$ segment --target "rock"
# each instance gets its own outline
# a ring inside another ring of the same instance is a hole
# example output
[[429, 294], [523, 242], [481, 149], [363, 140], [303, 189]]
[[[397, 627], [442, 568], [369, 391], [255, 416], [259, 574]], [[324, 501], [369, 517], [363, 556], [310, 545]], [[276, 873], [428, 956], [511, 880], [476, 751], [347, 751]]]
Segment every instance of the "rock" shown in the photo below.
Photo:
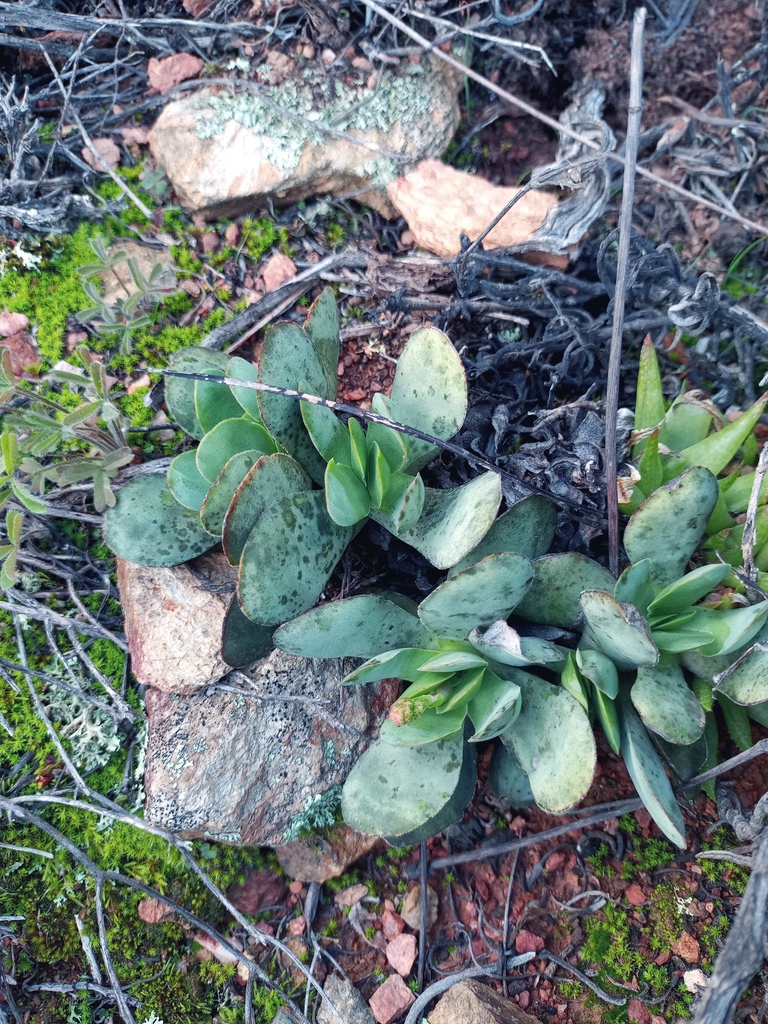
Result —
[[627, 1004], [627, 1016], [629, 1021], [636, 1022], [636, 1024], [650, 1024], [651, 1019], [651, 1015], [646, 1005], [638, 997], [632, 997]]
[[539, 1024], [538, 1020], [527, 1013], [514, 1003], [475, 979], [458, 983], [448, 990], [428, 1017], [429, 1024], [486, 1024]]
[[[415, 169], [387, 184], [387, 195], [394, 206], [405, 219], [417, 245], [439, 256], [454, 256], [460, 252], [460, 234], [464, 233], [472, 240], [478, 237], [493, 219], [520, 190], [493, 185], [480, 177], [456, 170], [438, 160], [422, 160]], [[558, 203], [555, 192], [534, 190], [524, 195], [482, 242], [486, 249], [514, 246], [529, 241], [544, 221], [548, 212]]]
[[194, 77], [200, 73], [204, 66], [203, 60], [194, 54], [184, 53], [178, 53], [162, 59], [150, 57], [148, 62], [147, 69], [149, 84], [156, 92], [164, 94], [181, 82]]
[[356, 903], [368, 895], [368, 887], [362, 883], [358, 883], [348, 887], [334, 895], [334, 903], [340, 906], [352, 907]]
[[407, 986], [398, 973], [389, 977], [376, 991], [368, 1002], [378, 1024], [390, 1024], [406, 1012], [415, 1000], [414, 994]]
[[683, 931], [681, 935], [672, 947], [672, 952], [689, 963], [696, 964], [700, 961], [700, 944], [696, 938], [686, 931]]
[[[187, 564], [166, 568], [149, 568], [118, 559], [118, 587], [125, 616], [125, 630], [131, 654], [133, 672], [140, 683], [173, 694], [190, 696], [232, 671], [221, 657], [222, 627], [230, 595], [209, 591]], [[191, 563], [198, 571], [205, 571], [210, 578], [234, 583], [237, 571], [230, 566], [223, 553], [202, 556]]]
[[527, 930], [523, 929], [517, 933], [515, 941], [515, 947], [518, 954], [533, 952], [538, 953], [545, 945], [544, 939]]
[[138, 915], [141, 920], [147, 923], [154, 924], [162, 923], [176, 918], [174, 912], [168, 905], [153, 897], [147, 897], [140, 900], [138, 907]]
[[[378, 190], [425, 158], [442, 156], [461, 119], [456, 95], [462, 84], [462, 75], [429, 54], [417, 64], [405, 59], [370, 89], [363, 69], [352, 69], [343, 80], [316, 62], [299, 76], [278, 86], [263, 85], [259, 92], [235, 93], [204, 88], [167, 105], [150, 132], [150, 147], [155, 160], [163, 167], [182, 205], [191, 212], [201, 212], [208, 220], [253, 210], [271, 198], [283, 204], [326, 193], [341, 195], [373, 187], [363, 200], [391, 217], [395, 213], [383, 192]], [[321, 117], [332, 131], [318, 127]]]
[[385, 952], [388, 962], [403, 978], [407, 978], [411, 971], [417, 955], [417, 942], [416, 937], [413, 933], [403, 934], [397, 936], [388, 943]]
[[296, 276], [297, 268], [293, 260], [281, 253], [274, 253], [267, 261], [261, 273], [265, 293], [276, 290], [287, 281]]
[[381, 916], [383, 934], [388, 939], [392, 939], [399, 935], [405, 930], [406, 924], [402, 917], [391, 909], [386, 908]]
[[[406, 893], [400, 913], [401, 916], [408, 926], [415, 931], [419, 931], [421, 926], [421, 887], [417, 885]], [[427, 929], [431, 928], [437, 919], [438, 907], [438, 900], [436, 892], [428, 885], [427, 890]]]
[[683, 972], [683, 983], [687, 991], [695, 994], [700, 992], [708, 986], [708, 980], [701, 969], [694, 969]]
[[125, 145], [147, 145], [149, 136], [149, 128], [145, 126], [127, 126], [119, 128], [119, 132]]
[[29, 320], [27, 316], [21, 313], [15, 312], [10, 312], [7, 307], [4, 311], [0, 313], [0, 337], [6, 338], [26, 330], [29, 325]]
[[[345, 1024], [374, 1024], [374, 1019], [362, 995], [346, 977], [340, 977], [334, 974], [328, 977], [324, 986], [324, 991], [339, 1013]], [[338, 1019], [330, 1010], [324, 999], [319, 1007], [317, 1016], [318, 1024], [338, 1024]]]
[[[355, 831], [345, 824], [338, 824], [323, 835], [315, 834], [279, 846], [276, 851], [277, 860], [288, 876], [307, 882], [323, 883], [329, 879], [340, 876], [352, 863], [372, 850], [379, 841], [377, 837], [372, 837]], [[378, 723], [386, 717], [387, 711], [374, 704], [374, 716]], [[391, 699], [384, 702], [388, 705], [395, 698], [396, 692], [390, 683], [385, 685], [391, 689]]]
[[93, 146], [99, 154], [98, 158], [88, 146], [82, 148], [81, 153], [82, 157], [87, 164], [95, 170], [101, 173], [105, 173], [105, 166], [112, 169], [118, 166], [120, 162], [120, 151], [117, 145], [109, 138], [97, 138], [92, 140]]
[[624, 897], [628, 903], [634, 906], [639, 906], [643, 904], [647, 901], [646, 895], [642, 888], [636, 883], [631, 883], [624, 892]]
[[[189, 839], [206, 838], [245, 845], [280, 845], [305, 829], [317, 828], [335, 819], [342, 784], [381, 721], [371, 713], [372, 687], [341, 687], [342, 670], [336, 661], [310, 661], [275, 651], [251, 672], [254, 697], [211, 687], [186, 697], [150, 689], [145, 697], [149, 726], [145, 781], [147, 819]], [[320, 707], [340, 728], [317, 712]], [[285, 702], [284, 696], [301, 698]]]
[[208, 10], [216, 0], [182, 0], [182, 8], [194, 18], [198, 18]]
[[144, 278], [148, 279], [155, 266], [159, 264], [162, 268], [158, 277], [152, 285], [157, 288], [175, 290], [177, 281], [170, 254], [167, 249], [159, 249], [131, 241], [120, 240], [112, 249], [124, 252], [126, 257], [102, 275], [103, 295], [105, 302], [112, 304], [118, 299], [125, 299], [136, 292], [137, 288], [128, 266], [128, 259], [135, 260], [137, 268]]
[[255, 870], [250, 872], [242, 884], [231, 887], [227, 894], [228, 898], [241, 912], [256, 916], [262, 908], [283, 905], [287, 894], [287, 890], [284, 880], [271, 871], [265, 870]]
[[1, 344], [9, 350], [12, 374], [17, 378], [21, 377], [25, 369], [40, 362], [40, 356], [32, 336], [25, 331], [20, 331], [2, 339]]
[[209, 231], [202, 234], [201, 243], [203, 252], [208, 253], [214, 252], [219, 247], [219, 235], [214, 231]]

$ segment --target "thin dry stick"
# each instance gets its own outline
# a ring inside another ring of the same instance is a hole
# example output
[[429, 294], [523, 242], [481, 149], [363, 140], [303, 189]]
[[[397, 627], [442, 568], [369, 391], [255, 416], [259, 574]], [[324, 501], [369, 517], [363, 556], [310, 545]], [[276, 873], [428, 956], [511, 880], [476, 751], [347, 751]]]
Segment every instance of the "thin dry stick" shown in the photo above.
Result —
[[[450, 54], [438, 49], [431, 42], [373, 0], [362, 0], [363, 4], [443, 61], [514, 106], [552, 128], [555, 132], [572, 138], [596, 152], [600, 152], [599, 144], [557, 121], [489, 80]], [[727, 210], [713, 202], [695, 194], [684, 188], [660, 177], [642, 167], [636, 167], [636, 174], [694, 203], [699, 204], [739, 223], [761, 236], [768, 236], [768, 228], [733, 211]], [[625, 164], [625, 158], [616, 153], [606, 152], [604, 156], [608, 159], [621, 164]]]
[[78, 129], [84, 142], [89, 150], [103, 167], [104, 172], [108, 174], [121, 190], [139, 209], [147, 219], [151, 220], [152, 212], [106, 162], [103, 156], [97, 149], [75, 109], [69, 102], [69, 96], [54, 63], [45, 49], [41, 44], [41, 48], [66, 104], [62, 116], [68, 104], [70, 114]]
[[616, 578], [619, 574], [619, 523], [617, 469], [617, 420], [618, 414], [622, 341], [631, 238], [636, 163], [642, 111], [643, 53], [643, 36], [647, 10], [642, 7], [635, 12], [632, 31], [629, 102], [622, 199], [620, 215], [616, 282], [613, 303], [613, 316], [605, 408], [605, 472], [608, 527], [609, 569]]
[[755, 472], [755, 477], [748, 505], [744, 526], [742, 541], [743, 573], [754, 584], [758, 578], [758, 572], [754, 562], [754, 548], [756, 540], [758, 506], [764, 478], [768, 470], [768, 444], [763, 446]]

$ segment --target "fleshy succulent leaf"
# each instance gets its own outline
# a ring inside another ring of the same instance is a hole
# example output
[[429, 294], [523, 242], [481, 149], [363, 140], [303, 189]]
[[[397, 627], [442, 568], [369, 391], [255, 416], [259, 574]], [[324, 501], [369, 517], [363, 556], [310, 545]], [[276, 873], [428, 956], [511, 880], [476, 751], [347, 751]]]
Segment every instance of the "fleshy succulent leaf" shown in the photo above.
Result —
[[751, 647], [731, 666], [714, 678], [717, 694], [723, 694], [735, 703], [746, 706], [760, 704], [768, 701], [768, 641], [760, 640]]
[[467, 708], [461, 707], [441, 715], [434, 709], [430, 708], [407, 724], [397, 725], [389, 718], [382, 724], [380, 738], [387, 743], [399, 746], [419, 745], [429, 743], [452, 736], [463, 727]]
[[617, 668], [629, 670], [641, 665], [655, 665], [658, 660], [658, 651], [652, 639], [648, 625], [634, 605], [618, 602], [610, 594], [603, 591], [589, 590], [582, 593], [580, 602], [586, 624], [580, 644], [583, 648], [592, 648], [601, 652], [613, 661]]
[[656, 666], [639, 668], [635, 682], [630, 691], [631, 701], [646, 727], [670, 743], [681, 745], [687, 745], [696, 741], [703, 733], [705, 722], [705, 711], [685, 680], [682, 670], [675, 661], [666, 659]]
[[651, 582], [651, 564], [649, 559], [643, 559], [637, 563], [629, 566], [624, 570], [616, 582], [614, 593], [616, 600], [623, 603], [627, 602], [635, 605], [642, 614], [646, 616], [648, 606], [653, 599], [655, 592]]
[[[171, 418], [177, 422], [185, 432], [197, 439], [201, 439], [206, 433], [197, 416], [195, 404], [195, 380], [190, 378], [168, 377], [165, 384], [165, 398]], [[229, 357], [222, 353], [198, 347], [188, 347], [172, 355], [169, 361], [169, 368], [177, 371], [213, 375], [225, 375]]]
[[233, 668], [244, 668], [267, 656], [273, 648], [272, 637], [272, 627], [257, 624], [243, 615], [236, 596], [233, 596], [224, 619], [222, 631], [222, 659]]
[[[259, 368], [260, 379], [263, 383], [316, 395], [321, 398], [334, 398], [336, 385], [330, 388], [322, 363], [309, 336], [297, 325], [281, 322], [270, 329], [264, 341]], [[302, 466], [317, 483], [322, 482], [326, 464], [319, 455], [305, 428], [299, 403], [279, 395], [262, 392], [259, 397], [259, 404], [264, 422], [271, 433]]]
[[[666, 409], [657, 356], [651, 338], [647, 337], [643, 344], [640, 355], [635, 407], [634, 428], [636, 432], [655, 429], [663, 421]], [[638, 442], [632, 452], [636, 458], [641, 446]]]
[[120, 558], [146, 566], [165, 567], [180, 564], [210, 549], [217, 542], [202, 526], [197, 512], [185, 508], [176, 501], [166, 485], [165, 474], [158, 473], [135, 477], [118, 489], [116, 506], [107, 509], [104, 519], [104, 536], [107, 544]]
[[655, 617], [681, 613], [710, 593], [730, 573], [730, 565], [712, 564], [696, 568], [665, 588], [653, 599], [648, 608], [648, 613], [652, 622]]
[[432, 685], [432, 681], [425, 681], [424, 675], [420, 671], [423, 665], [434, 657], [435, 651], [415, 648], [392, 649], [373, 657], [357, 668], [346, 675], [343, 681], [346, 684], [369, 683], [391, 678], [398, 678], [424, 686], [418, 693], [426, 692]]
[[504, 620], [497, 620], [491, 624], [484, 633], [479, 629], [474, 629], [469, 635], [469, 641], [478, 651], [486, 657], [506, 665], [520, 667], [527, 665], [548, 665], [556, 671], [563, 662], [565, 656], [564, 651], [549, 641], [533, 637], [522, 636]]
[[385, 835], [394, 842], [414, 842], [432, 835], [460, 819], [474, 792], [475, 780], [473, 754], [464, 748], [462, 734], [460, 730], [453, 735], [429, 744], [414, 746], [388, 744], [380, 739], [373, 743], [350, 772], [342, 792], [342, 813], [347, 824], [361, 832], [374, 835]]
[[189, 450], [175, 457], [168, 468], [167, 479], [168, 488], [175, 499], [186, 508], [199, 512], [211, 484], [198, 471], [196, 461], [196, 450]]
[[273, 455], [261, 457], [245, 477], [235, 493], [224, 519], [222, 535], [223, 546], [228, 559], [234, 565], [239, 564], [246, 541], [263, 511], [280, 499], [309, 489], [312, 481], [297, 462], [288, 455], [278, 453]]
[[319, 453], [326, 462], [332, 459], [346, 465], [351, 464], [350, 435], [331, 408], [304, 400], [300, 406], [303, 421], [312, 442]]
[[525, 595], [533, 574], [532, 564], [525, 556], [509, 553], [490, 555], [474, 565], [447, 580], [430, 593], [419, 606], [418, 613], [426, 628], [440, 635], [465, 639], [473, 628], [489, 626], [493, 621], [506, 619]]
[[575, 625], [581, 614], [579, 599], [583, 591], [592, 589], [613, 590], [615, 581], [607, 569], [594, 560], [575, 552], [542, 556], [533, 562], [534, 575], [525, 599], [525, 617], [530, 621], [542, 624], [570, 628]]
[[523, 808], [532, 806], [535, 802], [528, 778], [504, 744], [500, 743], [495, 749], [488, 773], [488, 784], [492, 792], [498, 797], [505, 800], [514, 808]]
[[246, 451], [257, 451], [267, 455], [276, 453], [278, 449], [274, 441], [265, 428], [248, 417], [243, 416], [238, 418], [223, 420], [206, 433], [196, 451], [196, 464], [201, 475], [212, 484], [216, 481], [226, 463], [236, 454]]
[[560, 679], [562, 687], [575, 698], [585, 711], [589, 712], [589, 690], [577, 667], [574, 653], [569, 653], [562, 669]]
[[240, 418], [243, 414], [243, 409], [228, 386], [218, 382], [194, 380], [194, 396], [195, 410], [199, 423], [205, 432], [212, 430], [215, 425], [225, 419]]
[[487, 533], [493, 523], [501, 498], [500, 477], [496, 473], [488, 472], [461, 486], [450, 490], [426, 489], [422, 515], [413, 528], [400, 530], [391, 518], [375, 510], [371, 510], [371, 517], [404, 541], [412, 546], [438, 568], [447, 569], [469, 553]]
[[201, 521], [206, 530], [215, 535], [221, 535], [225, 517], [235, 494], [248, 473], [263, 455], [260, 451], [249, 450], [237, 453], [226, 462], [215, 482], [211, 485], [200, 510]]
[[603, 730], [604, 734], [609, 745], [615, 754], [619, 755], [621, 745], [619, 717], [615, 699], [609, 697], [596, 686], [592, 691], [592, 699], [594, 708]]
[[[230, 386], [231, 393], [242, 410], [257, 422], [262, 422], [258, 399], [258, 390], [250, 388]], [[227, 367], [227, 377], [254, 383], [258, 381], [258, 367], [249, 361], [238, 356], [233, 356], [230, 360]]]
[[620, 706], [621, 728], [621, 754], [640, 798], [656, 823], [666, 837], [681, 849], [685, 848], [684, 825], [683, 818], [661, 760], [628, 696], [622, 696]]
[[522, 691], [522, 709], [514, 725], [502, 734], [502, 740], [527, 775], [538, 807], [557, 814], [575, 805], [589, 791], [596, 764], [596, 746], [589, 718], [579, 703], [563, 689], [521, 672], [516, 677]]
[[350, 460], [349, 464], [361, 482], [365, 482], [367, 475], [367, 446], [365, 433], [361, 425], [354, 417], [350, 417], [347, 423], [350, 443]]
[[[376, 443], [384, 455], [392, 472], [400, 472], [408, 464], [408, 437], [402, 432], [375, 422], [370, 422], [367, 428], [366, 436], [368, 445]], [[376, 414], [398, 422], [392, 403], [380, 393], [375, 393], [371, 401], [371, 411]]]
[[312, 342], [325, 376], [327, 389], [322, 397], [333, 398], [336, 394], [339, 357], [340, 328], [337, 305], [332, 289], [328, 286], [315, 301], [309, 311], [304, 328]]
[[387, 489], [379, 506], [373, 506], [380, 515], [382, 524], [397, 536], [414, 528], [422, 514], [425, 505], [426, 491], [420, 475], [412, 477], [407, 474], [397, 472], [390, 475]]
[[377, 509], [381, 508], [391, 483], [392, 473], [386, 458], [375, 442], [368, 446], [368, 459], [366, 480], [371, 506]]
[[323, 493], [319, 491], [306, 491], [282, 498], [264, 510], [250, 533], [241, 557], [238, 590], [241, 608], [249, 618], [267, 625], [277, 625], [307, 610], [317, 602], [329, 577], [352, 537], [352, 529], [338, 526], [327, 515]]
[[517, 670], [511, 669], [504, 673], [512, 678], [502, 678], [487, 669], [481, 686], [473, 696], [467, 710], [474, 729], [470, 742], [479, 742], [495, 738], [512, 727], [520, 712], [522, 703], [520, 686], [517, 680]]
[[365, 485], [355, 471], [347, 465], [337, 464], [332, 458], [326, 466], [325, 479], [325, 498], [328, 515], [339, 526], [350, 527], [365, 519], [371, 507], [370, 498]]
[[601, 692], [611, 700], [615, 698], [618, 692], [618, 674], [614, 662], [608, 657], [599, 651], [587, 648], [577, 650], [575, 656], [576, 664], [582, 676], [590, 680], [597, 690]]
[[755, 427], [766, 406], [767, 395], [764, 395], [737, 419], [720, 430], [713, 433], [697, 443], [678, 451], [689, 467], [704, 467], [715, 475], [721, 472], [734, 457], [745, 442], [753, 433]]
[[497, 519], [478, 545], [463, 559], [450, 569], [450, 576], [494, 553], [511, 552], [521, 554], [532, 560], [540, 557], [548, 551], [555, 534], [557, 515], [556, 507], [541, 495], [530, 495], [517, 502]]
[[705, 468], [696, 467], [687, 470], [674, 480], [655, 491], [632, 516], [625, 530], [624, 545], [631, 562], [636, 563], [646, 558], [650, 560], [652, 581], [658, 586], [667, 586], [682, 576], [689, 561], [704, 534], [707, 522], [717, 501], [718, 489], [716, 478]]
[[704, 656], [725, 655], [731, 654], [751, 641], [765, 624], [768, 617], [768, 600], [755, 605], [725, 610], [697, 607], [690, 628], [700, 630], [711, 634], [713, 638], [709, 644], [700, 646], [699, 650]]

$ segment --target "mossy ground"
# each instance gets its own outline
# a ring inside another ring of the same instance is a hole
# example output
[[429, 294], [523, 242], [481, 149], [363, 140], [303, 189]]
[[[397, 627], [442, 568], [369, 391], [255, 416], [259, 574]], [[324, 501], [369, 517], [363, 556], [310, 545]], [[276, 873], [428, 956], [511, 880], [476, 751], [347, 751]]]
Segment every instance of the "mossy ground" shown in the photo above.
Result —
[[[75, 917], [98, 950], [93, 879], [76, 859], [36, 825], [13, 819], [3, 830], [4, 848], [0, 848], [0, 913], [24, 918], [14, 925], [14, 974], [19, 986], [34, 974], [38, 982], [91, 977]], [[104, 890], [108, 944], [120, 982], [138, 1002], [137, 1019], [192, 1024], [218, 1019], [224, 1024], [238, 1024], [246, 1018], [231, 967], [194, 957], [191, 928], [183, 923], [145, 924], [137, 914], [142, 892], [114, 884]], [[137, 206], [128, 202], [97, 224], [85, 223], [69, 236], [25, 241], [25, 252], [34, 258], [28, 267], [5, 248], [4, 274], [0, 275], [0, 308], [26, 314], [38, 345], [43, 372], [64, 357], [78, 365], [78, 355], [64, 351], [65, 332], [81, 327], [73, 315], [90, 305], [79, 270], [95, 261], [91, 241], [99, 233], [107, 244], [150, 227]], [[136, 827], [66, 805], [35, 805], [35, 814], [59, 831], [102, 869], [119, 872], [156, 890], [225, 932], [230, 921], [218, 902], [189, 870], [176, 848]], [[10, 668], [7, 682], [0, 682], [0, 711], [7, 726], [0, 743], [0, 792], [20, 797], [47, 794], [64, 782], [59, 754], [36, 712], [30, 685], [56, 716], [56, 706], [66, 704], [66, 694], [35, 676]], [[109, 373], [119, 378], [146, 365], [165, 365], [172, 352], [200, 342], [206, 333], [235, 313], [223, 304], [202, 320], [182, 327], [177, 321], [194, 307], [189, 295], [181, 290], [166, 296], [150, 310], [151, 326], [134, 332], [131, 352], [119, 356], [96, 330], [87, 346], [103, 353]], [[242, 881], [249, 870], [267, 866], [279, 872], [276, 861], [255, 849], [196, 842], [191, 850], [220, 889]], [[52, 1024], [85, 1024], [110, 1018], [110, 1005], [83, 991], [76, 996], [42, 993], [36, 1013]], [[173, 249], [178, 277], [199, 274], [204, 289], [206, 264], [220, 266], [236, 254], [222, 249], [215, 257], [197, 256], [192, 245], [197, 232], [178, 210], [165, 210], [162, 226], [179, 240]], [[129, 736], [122, 733], [118, 750], [98, 758], [100, 766], [86, 774], [89, 787], [131, 809], [140, 797], [140, 778], [123, 794]], [[288, 248], [288, 230], [268, 218], [245, 222], [239, 251], [254, 264], [275, 247]], [[114, 560], [97, 530], [65, 520], [56, 526], [89, 559], [101, 564], [114, 583]], [[56, 675], [56, 665], [41, 624], [30, 618], [24, 625], [23, 640], [30, 671]], [[125, 673], [125, 654], [109, 640], [84, 641], [87, 652], [96, 668], [119, 690]], [[117, 397], [117, 405], [134, 427], [148, 427], [155, 412], [145, 405], [148, 387]], [[70, 609], [55, 580], [40, 569], [25, 574], [26, 585], [51, 594], [46, 603], [64, 614]], [[19, 651], [13, 619], [0, 610], [0, 656], [7, 666], [19, 665]], [[282, 1000], [272, 989], [257, 986], [254, 1002], [258, 1024], [271, 1022]], [[118, 172], [151, 210], [158, 202], [142, 188], [142, 165], [120, 168]], [[95, 592], [82, 600], [93, 614], [119, 617], [121, 609], [115, 600]], [[151, 434], [131, 435], [146, 453], [166, 453], [176, 448], [179, 438], [159, 444]], [[44, 386], [66, 410], [83, 400], [76, 388]], [[97, 186], [97, 194], [108, 204], [120, 199], [122, 191], [108, 179]], [[130, 677], [126, 700], [138, 711], [144, 705]], [[76, 762], [82, 753], [76, 738], [63, 744]], [[56, 632], [55, 639], [66, 656], [72, 651], [67, 636]], [[109, 697], [93, 682], [94, 695], [108, 701]]]

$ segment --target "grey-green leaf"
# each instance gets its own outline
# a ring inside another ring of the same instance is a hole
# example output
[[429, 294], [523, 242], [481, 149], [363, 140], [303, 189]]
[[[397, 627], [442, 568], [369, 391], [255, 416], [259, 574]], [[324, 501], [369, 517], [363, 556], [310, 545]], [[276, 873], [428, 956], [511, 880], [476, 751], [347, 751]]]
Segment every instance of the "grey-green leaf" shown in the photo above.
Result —
[[678, 745], [687, 745], [696, 741], [703, 733], [705, 722], [705, 711], [688, 685], [677, 662], [669, 659], [655, 666], [639, 668], [635, 682], [631, 689], [631, 700], [646, 727], [670, 743]]
[[544, 810], [559, 813], [575, 805], [589, 791], [596, 763], [596, 746], [589, 718], [579, 703], [563, 689], [521, 672], [516, 678], [522, 690], [522, 710], [514, 725], [502, 734], [502, 740], [527, 775], [537, 804]]
[[447, 569], [463, 558], [480, 542], [492, 525], [501, 499], [501, 484], [499, 474], [488, 472], [461, 486], [450, 490], [425, 489], [424, 509], [420, 518], [412, 529], [397, 533], [393, 522], [373, 509], [369, 516], [412, 546], [437, 567]]
[[272, 635], [272, 628], [253, 622], [242, 613], [236, 596], [233, 596], [224, 620], [222, 632], [222, 659], [233, 668], [244, 668], [267, 656], [273, 648]]
[[683, 818], [661, 760], [654, 747], [642, 722], [627, 696], [622, 695], [620, 699], [621, 723], [621, 753], [639, 796], [656, 823], [667, 838], [681, 849], [685, 848], [684, 825]]
[[239, 563], [246, 541], [262, 512], [279, 499], [311, 488], [311, 480], [298, 463], [288, 455], [279, 453], [269, 456], [263, 456], [247, 474], [233, 497], [224, 520], [222, 535], [224, 550], [230, 562], [235, 565]]
[[515, 760], [504, 744], [500, 742], [495, 749], [488, 773], [488, 785], [496, 796], [508, 801], [513, 808], [522, 808], [529, 807], [536, 803], [528, 777]]
[[[480, 742], [494, 738], [511, 727], [518, 717], [521, 709], [521, 688], [518, 680], [518, 669], [508, 668], [503, 679], [489, 670], [485, 672], [480, 689], [472, 697], [468, 705], [467, 710], [475, 731], [470, 737], [470, 742]], [[519, 676], [523, 677], [524, 673], [520, 672]]]
[[526, 596], [524, 613], [526, 619], [533, 622], [570, 628], [575, 625], [581, 615], [580, 596], [583, 591], [595, 589], [612, 591], [615, 583], [610, 573], [596, 561], [574, 552], [544, 556], [533, 561], [534, 575]]
[[582, 592], [580, 602], [586, 623], [579, 646], [599, 650], [613, 661], [617, 668], [629, 670], [642, 665], [648, 666], [656, 664], [659, 656], [647, 623], [633, 605], [620, 603], [607, 592], [595, 590]]
[[[258, 398], [259, 393], [256, 389], [243, 387], [230, 386], [230, 391], [242, 410], [258, 422], [262, 422]], [[230, 359], [227, 369], [227, 376], [237, 379], [252, 382], [258, 382], [258, 367], [252, 363], [238, 356], [234, 356]]]
[[211, 483], [215, 482], [227, 462], [236, 454], [246, 451], [257, 451], [267, 455], [275, 453], [278, 447], [265, 428], [246, 416], [221, 421], [207, 433], [198, 446], [196, 453], [196, 462], [200, 474]]
[[732, 665], [715, 678], [715, 687], [718, 695], [723, 694], [736, 704], [747, 706], [759, 704], [768, 701], [768, 640], [759, 641], [751, 647]]
[[636, 563], [645, 558], [650, 559], [652, 580], [658, 586], [666, 586], [682, 576], [689, 561], [704, 534], [708, 520], [717, 502], [718, 486], [716, 478], [706, 468], [694, 467], [654, 492], [634, 513], [625, 530], [624, 545], [631, 562]]
[[169, 489], [176, 500], [186, 508], [199, 512], [211, 484], [198, 471], [196, 461], [196, 452], [194, 449], [181, 453], [175, 457], [168, 468], [167, 483]]
[[216, 541], [202, 526], [197, 512], [185, 508], [176, 501], [166, 485], [164, 473], [139, 476], [129, 481], [118, 490], [116, 506], [107, 509], [104, 519], [104, 536], [107, 544], [120, 558], [146, 566], [161, 567], [177, 565], [206, 551], [215, 545]]
[[305, 491], [281, 499], [263, 511], [251, 533], [241, 556], [238, 590], [241, 607], [249, 618], [267, 625], [277, 625], [306, 611], [317, 602], [327, 581], [353, 535], [352, 529], [338, 526], [328, 516], [322, 491]]
[[517, 502], [498, 518], [485, 536], [469, 555], [451, 568], [449, 575], [453, 575], [493, 553], [512, 552], [523, 555], [532, 560], [543, 556], [549, 549], [555, 534], [557, 515], [557, 509], [551, 502], [539, 495], [530, 495]]
[[289, 653], [305, 657], [326, 658], [354, 657], [368, 659], [386, 650], [404, 648], [423, 648], [431, 645], [432, 638], [422, 625], [416, 614], [393, 602], [387, 594], [373, 593], [353, 597], [319, 606], [282, 625], [274, 634], [275, 645]]
[[[203, 438], [205, 431], [198, 418], [195, 405], [195, 380], [190, 378], [168, 377], [165, 384], [165, 398], [171, 418], [177, 422], [185, 432], [198, 439]], [[225, 354], [208, 349], [197, 347], [188, 347], [171, 356], [168, 367], [176, 371], [212, 375], [224, 375], [229, 359]]]
[[342, 813], [347, 824], [361, 832], [373, 835], [385, 835], [394, 842], [412, 841], [423, 836], [424, 826], [429, 836], [460, 819], [473, 794], [475, 784], [472, 753], [466, 752], [470, 772], [464, 772], [465, 750], [460, 730], [453, 736], [433, 743], [411, 747], [400, 745], [394, 746], [378, 739], [363, 755], [349, 774], [342, 793]]
[[247, 474], [263, 456], [262, 452], [251, 450], [238, 453], [227, 461], [216, 480], [211, 486], [200, 510], [201, 521], [206, 530], [215, 535], [221, 535], [225, 517], [235, 494]]
[[504, 620], [497, 620], [491, 624], [484, 633], [477, 629], [472, 630], [468, 638], [470, 643], [486, 657], [506, 665], [520, 667], [527, 665], [548, 665], [557, 671], [565, 658], [564, 651], [551, 642], [534, 637], [522, 636]]
[[338, 313], [335, 297], [331, 288], [327, 286], [311, 307], [304, 328], [314, 347], [326, 378], [326, 390], [322, 397], [334, 398], [337, 388], [337, 374], [339, 359], [339, 347], [340, 329]]
[[532, 564], [525, 556], [509, 553], [489, 555], [476, 564], [447, 580], [430, 593], [418, 607], [419, 616], [427, 629], [442, 636], [465, 639], [474, 628], [489, 626], [493, 621], [506, 619], [525, 595], [533, 574]]

